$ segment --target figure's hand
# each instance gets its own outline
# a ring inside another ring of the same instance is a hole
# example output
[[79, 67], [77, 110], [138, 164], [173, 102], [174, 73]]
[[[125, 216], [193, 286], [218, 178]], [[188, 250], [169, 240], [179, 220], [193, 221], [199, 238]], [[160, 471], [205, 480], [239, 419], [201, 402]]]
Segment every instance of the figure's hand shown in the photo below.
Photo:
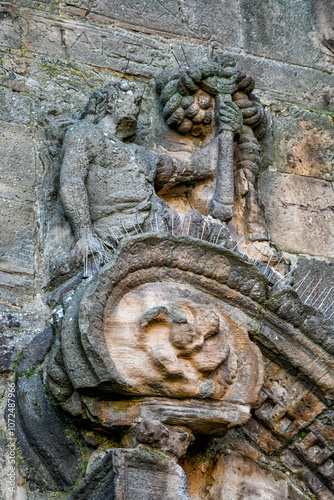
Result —
[[213, 95], [224, 94], [233, 94], [237, 89], [237, 80], [239, 73], [237, 69], [233, 67], [227, 67], [220, 70], [220, 76], [215, 76], [209, 77], [201, 81], [201, 85], [202, 89], [209, 93]]
[[248, 98], [245, 94], [242, 99], [238, 99], [238, 106], [242, 113], [243, 119], [243, 123], [248, 126], [254, 126], [259, 124], [263, 120], [264, 116], [264, 109], [260, 101], [253, 99]]
[[92, 234], [86, 236], [79, 239], [76, 244], [74, 251], [77, 261], [82, 263], [82, 261], [85, 255], [87, 256], [92, 255], [95, 253], [102, 253], [102, 249], [101, 244], [97, 238]]
[[229, 131], [235, 134], [237, 133], [241, 133], [242, 128], [243, 124], [243, 117], [242, 113], [236, 104], [232, 102], [222, 102], [220, 106], [220, 114], [219, 118], [220, 120], [220, 131]]

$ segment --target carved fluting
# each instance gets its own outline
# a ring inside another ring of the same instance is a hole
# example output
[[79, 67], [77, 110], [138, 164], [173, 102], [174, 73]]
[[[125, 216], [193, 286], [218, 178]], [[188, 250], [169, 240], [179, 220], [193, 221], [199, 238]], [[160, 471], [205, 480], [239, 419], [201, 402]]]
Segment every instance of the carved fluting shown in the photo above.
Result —
[[243, 115], [243, 127], [239, 138], [238, 139], [235, 157], [236, 171], [235, 183], [236, 201], [238, 216], [242, 218], [244, 227], [243, 231], [247, 236], [250, 241], [267, 240], [267, 231], [262, 207], [258, 198], [257, 187], [257, 181], [261, 159], [260, 154], [261, 148], [257, 139], [264, 135], [266, 124], [266, 120], [263, 108], [257, 98], [251, 93], [254, 86], [254, 80], [246, 76], [242, 76], [238, 86], [238, 90], [233, 96], [233, 100], [241, 110]]

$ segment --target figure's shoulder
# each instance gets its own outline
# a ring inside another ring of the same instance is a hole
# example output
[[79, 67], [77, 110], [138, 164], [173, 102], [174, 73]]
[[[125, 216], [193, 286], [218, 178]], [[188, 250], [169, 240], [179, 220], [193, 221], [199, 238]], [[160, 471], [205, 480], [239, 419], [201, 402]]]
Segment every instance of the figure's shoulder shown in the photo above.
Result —
[[152, 163], [156, 164], [158, 160], [159, 156], [160, 155], [156, 152], [152, 150], [147, 147], [133, 143], [130, 146], [132, 151], [135, 152], [136, 156], [145, 160], [151, 163]]
[[101, 130], [93, 123], [86, 120], [77, 120], [74, 124], [70, 126], [65, 135], [64, 140], [64, 144], [68, 144], [74, 141], [78, 142], [78, 140], [86, 142], [89, 144], [93, 141], [94, 143], [102, 134]]

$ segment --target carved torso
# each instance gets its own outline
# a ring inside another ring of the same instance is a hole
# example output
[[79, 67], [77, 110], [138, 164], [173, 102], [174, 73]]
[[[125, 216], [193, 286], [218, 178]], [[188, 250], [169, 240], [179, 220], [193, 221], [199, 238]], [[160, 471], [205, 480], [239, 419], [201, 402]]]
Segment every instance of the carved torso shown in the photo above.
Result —
[[[138, 211], [138, 220], [140, 224], [148, 217], [151, 207], [151, 199], [154, 193], [153, 182], [156, 167], [153, 155], [145, 155], [145, 162], [142, 157], [144, 153], [139, 146], [125, 144], [115, 137], [104, 134], [101, 133], [100, 151], [92, 161], [86, 181], [86, 185], [89, 201], [92, 223], [97, 234], [101, 233], [106, 223], [110, 226], [119, 225], [120, 221], [129, 229], [134, 219], [134, 214]], [[151, 161], [147, 162], [148, 156]]]
[[[71, 128], [66, 135], [64, 143], [64, 159], [63, 164], [67, 170], [62, 182], [68, 194], [67, 208], [74, 207], [72, 218], [73, 223], [80, 226], [83, 219], [79, 217], [80, 203], [86, 206], [94, 232], [104, 240], [109, 240], [113, 226], [123, 227], [127, 230], [133, 230], [134, 222], [142, 226], [151, 213], [154, 190], [153, 183], [156, 171], [157, 157], [154, 153], [134, 144], [125, 144], [113, 135], [103, 130], [102, 126], [83, 121], [77, 125]], [[82, 200], [78, 194], [80, 187], [84, 188]]]

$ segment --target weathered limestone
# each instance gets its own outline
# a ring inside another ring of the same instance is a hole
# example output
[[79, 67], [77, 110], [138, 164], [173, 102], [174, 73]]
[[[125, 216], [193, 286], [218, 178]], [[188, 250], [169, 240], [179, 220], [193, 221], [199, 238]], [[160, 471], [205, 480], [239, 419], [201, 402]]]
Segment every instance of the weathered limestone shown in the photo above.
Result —
[[327, 115], [318, 115], [305, 110], [301, 111], [295, 107], [289, 107], [284, 113], [273, 117], [273, 130], [274, 140], [278, 154], [276, 156], [274, 166], [279, 172], [333, 181], [334, 142], [332, 134], [333, 124], [331, 117]]
[[[6, 387], [16, 373], [17, 402], [16, 497], [23, 500], [42, 500], [57, 496], [74, 498], [213, 499], [237, 498], [332, 499], [334, 491], [333, 402], [334, 388], [332, 301], [333, 227], [333, 9], [328, 0], [288, 2], [284, 0], [203, 2], [188, 0], [106, 2], [101, 0], [22, 0], [0, 3], [0, 203], [3, 223], [0, 232], [0, 410], [0, 500], [11, 500], [7, 488]], [[224, 61], [234, 87], [227, 92], [211, 84], [216, 75], [196, 76], [196, 68]], [[322, 308], [328, 318], [311, 306], [318, 291], [330, 291]], [[297, 293], [289, 285], [308, 276]], [[166, 96], [165, 88], [175, 80], [178, 88]], [[161, 94], [156, 92], [160, 75], [164, 75]], [[298, 264], [285, 281], [279, 279]], [[258, 257], [257, 268], [248, 259]], [[47, 328], [52, 314], [53, 329]], [[101, 104], [107, 94], [105, 111]]]
[[331, 256], [334, 243], [333, 229], [334, 225], [334, 215], [332, 207], [334, 206], [334, 197], [332, 185], [327, 181], [299, 176], [267, 172], [261, 175], [260, 186], [261, 195], [264, 200], [271, 238], [281, 249], [290, 252], [300, 252], [327, 257]]
[[168, 500], [188, 500], [186, 478], [183, 470], [178, 464], [156, 453], [142, 449], [131, 450], [127, 449], [109, 449], [102, 460], [97, 466], [87, 477], [80, 487], [70, 496], [68, 500], [88, 500], [92, 499], [101, 500], [108, 498], [116, 500], [130, 500], [135, 497], [141, 500], [164, 498]]

